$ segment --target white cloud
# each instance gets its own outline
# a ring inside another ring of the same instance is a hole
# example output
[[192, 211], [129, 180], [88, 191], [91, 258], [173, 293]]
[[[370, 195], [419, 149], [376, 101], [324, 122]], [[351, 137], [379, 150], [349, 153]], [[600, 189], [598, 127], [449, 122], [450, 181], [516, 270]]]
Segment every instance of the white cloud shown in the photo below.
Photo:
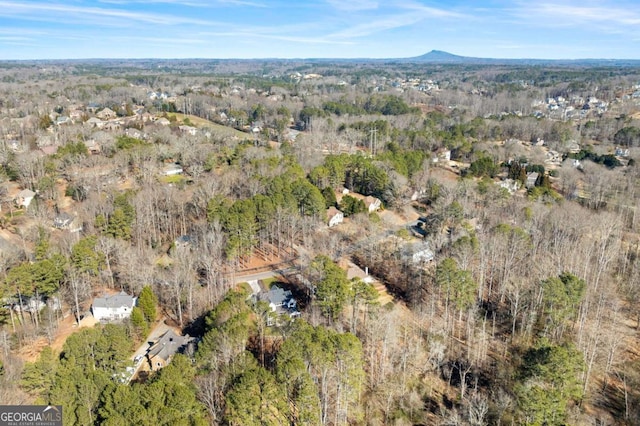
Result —
[[201, 7], [230, 6], [249, 6], [263, 8], [268, 7], [265, 3], [247, 0], [170, 0], [97, 0], [101, 3], [106, 4], [126, 5], [131, 4], [162, 4], [193, 7]]
[[363, 37], [375, 34], [381, 32], [411, 26], [428, 19], [441, 19], [458, 18], [456, 19], [468, 18], [467, 16], [459, 13], [443, 9], [428, 7], [413, 3], [405, 3], [397, 7], [404, 12], [400, 13], [390, 14], [383, 18], [361, 19], [362, 23], [356, 24], [343, 30], [338, 31], [330, 35], [333, 38], [348, 38]]
[[258, 32], [250, 31], [230, 31], [226, 32], [205, 32], [199, 34], [205, 36], [224, 37], [241, 38], [246, 39], [255, 38], [277, 40], [306, 44], [323, 44], [346, 45], [352, 44], [354, 43], [349, 41], [335, 40], [325, 37], [304, 37], [292, 35], [282, 35]]
[[377, 9], [379, 6], [379, 2], [375, 0], [327, 0], [327, 3], [331, 5], [334, 8], [343, 11], [351, 11], [368, 10]]
[[59, 22], [61, 17], [68, 21], [72, 20], [78, 23], [86, 24], [89, 18], [113, 19], [109, 21], [97, 20], [94, 23], [107, 25], [124, 24], [121, 20], [126, 20], [130, 22], [138, 22], [161, 25], [177, 25], [181, 24], [204, 25], [212, 25], [211, 21], [171, 15], [138, 12], [119, 9], [111, 9], [95, 7], [86, 7], [66, 5], [54, 3], [42, 3], [36, 2], [26, 3], [14, 1], [0, 1], [0, 16], [12, 17], [17, 15], [24, 19], [40, 21]]
[[204, 7], [211, 6], [211, 2], [208, 2], [204, 0], [98, 0], [100, 3], [107, 4], [123, 5], [136, 4], [165, 4], [182, 6], [197, 7]]
[[636, 26], [640, 25], [640, 14], [633, 8], [626, 8], [613, 5], [605, 5], [601, 4], [592, 6], [582, 4], [542, 3], [537, 3], [519, 3], [518, 7], [512, 9], [512, 14], [520, 18], [526, 19], [528, 23], [535, 25], [570, 26], [578, 26], [591, 24], [610, 25]]

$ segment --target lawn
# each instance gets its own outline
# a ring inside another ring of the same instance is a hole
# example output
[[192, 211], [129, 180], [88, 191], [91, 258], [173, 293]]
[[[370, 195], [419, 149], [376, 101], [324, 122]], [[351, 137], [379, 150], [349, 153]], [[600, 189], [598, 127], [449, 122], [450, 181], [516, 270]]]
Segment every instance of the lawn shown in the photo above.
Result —
[[183, 123], [186, 117], [193, 127], [202, 129], [207, 128], [215, 135], [236, 137], [239, 139], [249, 139], [252, 137], [248, 133], [242, 132], [233, 128], [215, 123], [197, 116], [178, 113], [173, 113], [168, 116], [175, 116], [178, 121]]

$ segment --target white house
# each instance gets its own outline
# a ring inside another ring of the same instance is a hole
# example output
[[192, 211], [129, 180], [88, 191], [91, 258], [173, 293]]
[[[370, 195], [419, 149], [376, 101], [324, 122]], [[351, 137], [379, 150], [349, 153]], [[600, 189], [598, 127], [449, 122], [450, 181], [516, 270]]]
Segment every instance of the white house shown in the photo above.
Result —
[[369, 213], [373, 213], [381, 208], [381, 201], [377, 198], [370, 196], [368, 196], [364, 198], [365, 207], [366, 206], [367, 208]]
[[184, 171], [181, 165], [177, 163], [173, 163], [166, 165], [163, 169], [163, 173], [165, 176], [178, 175], [182, 175]]
[[137, 298], [122, 291], [117, 294], [103, 297], [95, 298], [92, 305], [92, 312], [97, 321], [116, 321], [125, 319], [130, 317], [132, 309], [135, 306]]
[[446, 149], [436, 152], [434, 156], [433, 154], [432, 161], [433, 163], [437, 163], [441, 161], [447, 163], [445, 162], [451, 161], [451, 150]]
[[27, 208], [29, 206], [36, 194], [36, 193], [28, 189], [23, 189], [23, 190], [19, 192], [14, 200], [17, 205], [20, 206]]
[[68, 230], [73, 233], [78, 232], [82, 230], [82, 225], [77, 218], [77, 216], [64, 212], [62, 212], [55, 217], [53, 223], [53, 228], [64, 230]]
[[506, 189], [510, 194], [512, 194], [519, 190], [520, 186], [520, 182], [513, 179], [506, 179], [502, 181], [497, 184], [502, 188]]
[[181, 235], [174, 240], [174, 245], [175, 249], [179, 250], [188, 249], [192, 244], [193, 240], [191, 236], [187, 235]]
[[197, 134], [198, 130], [198, 129], [192, 126], [185, 125], [181, 125], [180, 127], [179, 125], [179, 129], [182, 133], [194, 136]]
[[276, 285], [274, 285], [269, 292], [267, 292], [261, 295], [261, 298], [269, 303], [269, 305], [272, 311], [276, 312], [280, 309], [292, 309], [296, 307], [296, 300], [292, 296], [291, 291], [283, 289]]
[[417, 265], [424, 264], [428, 263], [434, 260], [434, 252], [430, 249], [428, 245], [422, 242], [416, 242], [418, 243], [409, 244], [404, 247], [403, 253], [405, 257], [411, 260], [411, 262]]
[[328, 226], [331, 227], [335, 226], [343, 222], [344, 218], [344, 216], [343, 212], [332, 206], [327, 209], [327, 214]]
[[[291, 319], [300, 316], [300, 313], [297, 309], [297, 302], [292, 296], [291, 291], [283, 289], [276, 285], [274, 285], [269, 292], [259, 294], [259, 299], [268, 302], [271, 311], [279, 315], [288, 314]], [[278, 320], [274, 321], [271, 317], [267, 317], [267, 325], [274, 325]]]
[[628, 157], [630, 153], [629, 149], [622, 148], [618, 147], [616, 147], [615, 150], [615, 155], [617, 156]]

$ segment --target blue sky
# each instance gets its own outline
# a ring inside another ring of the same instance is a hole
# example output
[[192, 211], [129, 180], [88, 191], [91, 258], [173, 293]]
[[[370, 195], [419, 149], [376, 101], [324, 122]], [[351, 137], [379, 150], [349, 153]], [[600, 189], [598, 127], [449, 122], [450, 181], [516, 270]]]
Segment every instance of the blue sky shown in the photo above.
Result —
[[131, 58], [391, 58], [418, 56], [435, 48], [464, 56], [507, 58], [545, 58], [549, 59], [604, 58], [640, 59], [640, 0], [473, 1], [379, 0], [25, 0], [0, 0], [0, 59]]

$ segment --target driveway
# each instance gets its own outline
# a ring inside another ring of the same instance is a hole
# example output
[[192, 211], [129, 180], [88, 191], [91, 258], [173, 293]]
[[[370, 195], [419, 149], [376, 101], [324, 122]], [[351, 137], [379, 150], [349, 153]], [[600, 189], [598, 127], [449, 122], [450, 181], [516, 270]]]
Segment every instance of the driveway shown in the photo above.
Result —
[[164, 333], [172, 328], [162, 321], [155, 326], [151, 331], [143, 344], [140, 345], [130, 358], [134, 362], [133, 372], [126, 382], [128, 383], [137, 374], [140, 369], [147, 361], [146, 354], [149, 349]]

